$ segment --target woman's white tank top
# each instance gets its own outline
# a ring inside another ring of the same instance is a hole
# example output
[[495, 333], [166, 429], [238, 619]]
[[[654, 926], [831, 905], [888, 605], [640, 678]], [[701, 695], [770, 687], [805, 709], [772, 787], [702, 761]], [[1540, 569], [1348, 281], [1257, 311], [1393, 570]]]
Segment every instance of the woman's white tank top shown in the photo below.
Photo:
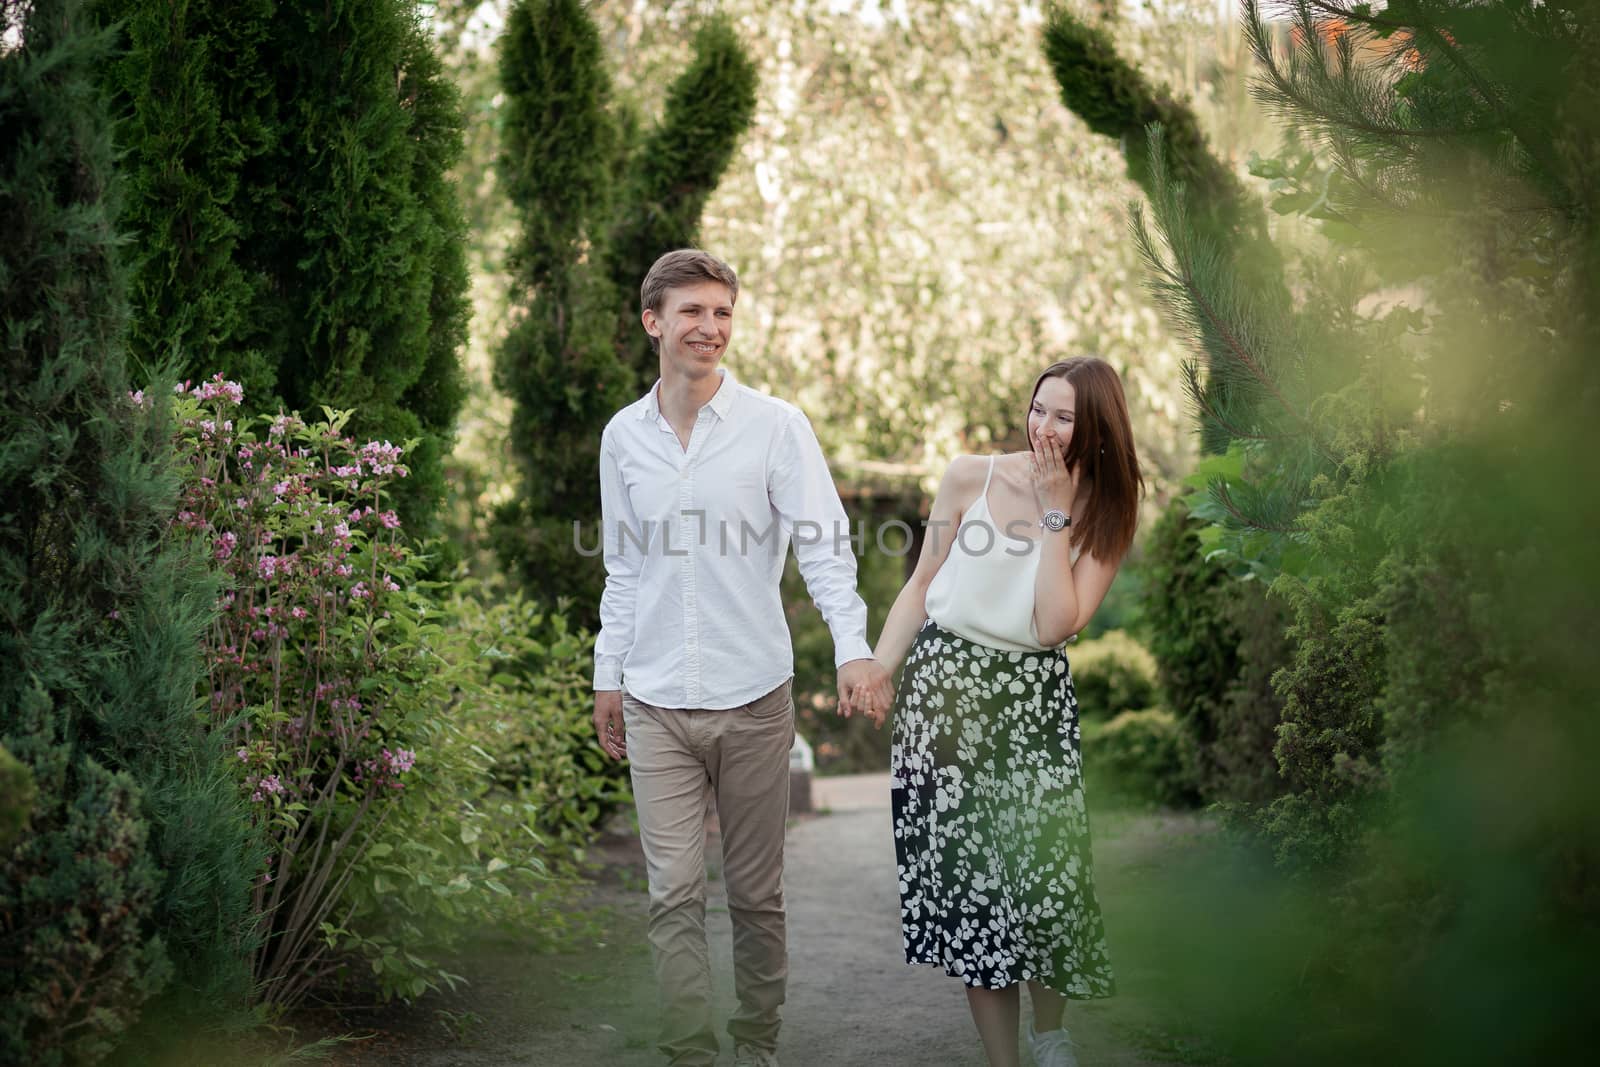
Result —
[[[930, 584], [926, 597], [926, 613], [936, 624], [978, 644], [1009, 651], [1038, 652], [1052, 649], [1039, 642], [1034, 623], [1035, 587], [1042, 546], [1038, 538], [1010, 536], [993, 522], [987, 500], [995, 459], [991, 456], [983, 490], [961, 521], [949, 553]], [[1079, 547], [1074, 546], [1070, 557], [1075, 564]]]

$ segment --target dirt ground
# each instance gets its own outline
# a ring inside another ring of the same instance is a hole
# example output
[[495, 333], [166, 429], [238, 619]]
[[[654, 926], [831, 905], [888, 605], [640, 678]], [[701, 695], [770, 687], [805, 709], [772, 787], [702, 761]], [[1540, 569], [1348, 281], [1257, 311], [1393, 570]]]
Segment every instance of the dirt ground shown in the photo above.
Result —
[[[908, 967], [903, 961], [886, 775], [819, 780], [814, 798], [820, 813], [792, 819], [785, 863], [789, 915], [790, 980], [779, 1054], [786, 1067], [984, 1067], [960, 982], [931, 967]], [[636, 836], [622, 819], [594, 850], [600, 865], [590, 902], [603, 918], [600, 937], [582, 952], [542, 955], [514, 939], [486, 938], [456, 968], [471, 981], [466, 989], [362, 1017], [351, 1012], [341, 1020], [346, 1031], [371, 1037], [344, 1047], [333, 1062], [344, 1067], [589, 1067], [658, 1067], [666, 1061], [653, 1049], [654, 994], [647, 945], [643, 862]], [[1118, 970], [1122, 994], [1110, 1000], [1069, 1005], [1067, 1019], [1084, 1067], [1153, 1067], [1185, 1063], [1150, 1051], [1170, 1045], [1142, 1017], [1138, 975]], [[1171, 843], [1206, 831], [1195, 815], [1115, 815], [1096, 828], [1097, 875], [1115, 962], [1116, 900]], [[731, 937], [714, 830], [708, 847], [708, 929], [719, 1011], [724, 1019], [732, 1011]], [[723, 1064], [733, 1057], [725, 1032]]]

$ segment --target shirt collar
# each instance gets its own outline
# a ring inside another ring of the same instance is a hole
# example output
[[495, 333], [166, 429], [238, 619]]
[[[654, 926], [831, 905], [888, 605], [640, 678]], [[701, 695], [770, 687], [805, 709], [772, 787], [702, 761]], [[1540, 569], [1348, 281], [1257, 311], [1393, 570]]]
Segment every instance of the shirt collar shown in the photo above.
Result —
[[[738, 383], [731, 371], [726, 368], [719, 368], [718, 373], [723, 380], [706, 405], [721, 419], [726, 419], [733, 405]], [[658, 378], [645, 397], [639, 415], [640, 419], [658, 419], [662, 416], [659, 404], [659, 389], [662, 381]]]

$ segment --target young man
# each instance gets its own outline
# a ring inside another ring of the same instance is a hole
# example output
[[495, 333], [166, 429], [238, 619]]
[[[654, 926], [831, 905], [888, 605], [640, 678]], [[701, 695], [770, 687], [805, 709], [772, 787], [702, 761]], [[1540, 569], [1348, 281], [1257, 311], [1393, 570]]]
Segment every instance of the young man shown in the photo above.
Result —
[[810, 423], [796, 407], [738, 384], [720, 363], [730, 341], [738, 281], [731, 267], [700, 250], [664, 254], [642, 283], [642, 322], [660, 357], [660, 379], [649, 393], [614, 416], [603, 433], [600, 468], [606, 582], [595, 654], [595, 725], [603, 748], [614, 760], [628, 757], [649, 879], [649, 929], [661, 1007], [660, 1047], [673, 1064], [710, 1067], [719, 1051], [710, 1016], [711, 989], [705, 927], [705, 814], [707, 791], [715, 800], [722, 838], [739, 1008], [729, 1024], [739, 1066], [773, 1067], [787, 972], [782, 869], [788, 798], [788, 755], [794, 735], [793, 655], [778, 583], [792, 535], [803, 580], [833, 635], [842, 711], [857, 684], [871, 689], [877, 708], [892, 697], [888, 674], [871, 656], [845, 514]]

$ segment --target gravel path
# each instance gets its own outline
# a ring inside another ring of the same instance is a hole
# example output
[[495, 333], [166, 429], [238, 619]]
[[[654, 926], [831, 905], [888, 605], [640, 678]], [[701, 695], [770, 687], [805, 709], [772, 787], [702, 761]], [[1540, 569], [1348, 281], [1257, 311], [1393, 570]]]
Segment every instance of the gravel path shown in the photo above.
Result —
[[[789, 994], [779, 1052], [786, 1067], [984, 1067], [960, 982], [931, 967], [908, 967], [903, 963], [886, 775], [819, 780], [815, 795], [819, 815], [795, 819], [789, 831], [786, 876], [791, 960]], [[607, 837], [597, 849], [604, 863], [595, 902], [609, 911], [603, 941], [587, 952], [556, 956], [535, 954], [513, 940], [486, 940], [459, 968], [473, 984], [465, 991], [366, 1019], [344, 1017], [349, 1029], [376, 1035], [338, 1056], [340, 1065], [394, 1064], [403, 1067], [588, 1067], [660, 1067], [665, 1062], [653, 1049], [654, 994], [644, 934], [645, 916], [642, 863], [637, 840], [624, 832]], [[1195, 816], [1141, 815], [1112, 819], [1117, 831], [1106, 842], [1096, 841], [1097, 864], [1116, 963], [1114, 902], [1120, 885], [1130, 884], [1171, 838], [1195, 832]], [[1129, 1039], [1142, 1032], [1138, 1001], [1127, 996], [1068, 1007], [1068, 1021], [1085, 1067], [1159, 1067], [1180, 1062], [1139, 1053]], [[708, 927], [720, 1016], [725, 1019], [733, 1006], [729, 923], [714, 832], [709, 842]], [[733, 1058], [723, 1032], [725, 1065]], [[1120, 974], [1125, 989], [1137, 975]]]

